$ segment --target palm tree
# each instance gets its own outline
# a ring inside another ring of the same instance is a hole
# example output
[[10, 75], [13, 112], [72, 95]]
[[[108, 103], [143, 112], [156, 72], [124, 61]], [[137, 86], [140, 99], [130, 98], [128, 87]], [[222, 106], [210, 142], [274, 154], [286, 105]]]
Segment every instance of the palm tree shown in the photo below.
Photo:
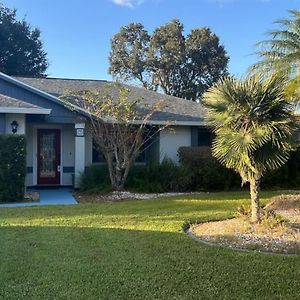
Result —
[[251, 67], [250, 71], [254, 72], [257, 71], [261, 72], [262, 70], [266, 75], [283, 74], [288, 76], [290, 80], [287, 87], [288, 96], [300, 96], [300, 16], [300, 11], [294, 10], [288, 10], [292, 17], [289, 19], [283, 19], [275, 21], [274, 23], [280, 25], [279, 29], [268, 31], [269, 39], [261, 41], [256, 45], [259, 49], [257, 53], [260, 58], [260, 61]]
[[250, 182], [251, 208], [251, 220], [254, 222], [260, 222], [261, 218], [260, 212], [259, 193], [261, 180], [267, 171], [274, 170], [283, 165], [288, 159], [290, 153], [293, 149], [292, 135], [296, 127], [296, 121], [293, 112], [294, 107], [285, 99], [285, 92], [286, 78], [277, 76], [273, 76], [264, 81], [261, 76], [252, 76], [244, 81], [236, 79], [232, 77], [222, 79], [207, 91], [204, 95], [203, 103], [206, 109], [206, 118], [207, 124], [211, 127], [215, 134], [212, 149], [212, 153], [218, 160], [222, 164], [229, 168], [234, 170], [239, 173], [242, 179], [242, 184]]

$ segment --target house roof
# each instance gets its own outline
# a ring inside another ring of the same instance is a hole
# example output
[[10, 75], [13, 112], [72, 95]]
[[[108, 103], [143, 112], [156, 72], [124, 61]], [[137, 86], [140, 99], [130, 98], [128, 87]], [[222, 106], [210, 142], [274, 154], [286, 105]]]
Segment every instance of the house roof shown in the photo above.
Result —
[[[135, 100], [140, 100], [142, 106], [152, 106], [157, 103], [162, 103], [160, 111], [156, 112], [152, 117], [152, 122], [157, 124], [166, 122], [170, 122], [179, 125], [201, 125], [203, 121], [203, 107], [198, 103], [163, 94], [137, 87], [125, 85], [130, 89], [129, 98]], [[113, 83], [103, 80], [70, 79], [54, 78], [48, 78], [13, 77], [17, 80], [27, 85], [51, 95], [57, 98], [65, 93], [69, 90], [75, 91], [84, 90], [98, 90], [106, 89], [108, 83]], [[117, 94], [117, 89], [113, 86], [109, 89], [112, 95]]]
[[0, 113], [12, 113], [43, 114], [50, 114], [51, 110], [52, 109], [45, 109], [36, 105], [22, 101], [18, 99], [4, 95], [0, 93]]

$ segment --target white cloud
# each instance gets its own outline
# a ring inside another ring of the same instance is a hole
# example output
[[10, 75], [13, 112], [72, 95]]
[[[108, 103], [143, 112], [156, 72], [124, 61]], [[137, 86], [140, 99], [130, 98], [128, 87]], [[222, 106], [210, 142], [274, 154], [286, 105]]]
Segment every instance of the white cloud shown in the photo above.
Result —
[[121, 6], [126, 6], [132, 8], [133, 8], [143, 3], [145, 1], [143, 0], [112, 0], [113, 2], [114, 3]]

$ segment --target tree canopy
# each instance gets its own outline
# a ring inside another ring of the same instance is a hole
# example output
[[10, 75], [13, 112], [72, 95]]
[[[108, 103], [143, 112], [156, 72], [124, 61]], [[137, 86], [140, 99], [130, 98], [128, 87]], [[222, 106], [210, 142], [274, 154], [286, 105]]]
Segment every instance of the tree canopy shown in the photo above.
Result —
[[45, 72], [48, 66], [47, 54], [43, 48], [42, 42], [40, 38], [40, 33], [39, 29], [30, 26], [25, 19], [17, 20], [16, 9], [10, 9], [5, 7], [0, 2], [0, 71], [10, 75], [33, 76], [45, 76]]
[[180, 21], [175, 19], [159, 27], [150, 35], [141, 23], [130, 23], [129, 25], [121, 27], [120, 31], [111, 39], [111, 50], [109, 58], [110, 64], [109, 72], [117, 79], [127, 81], [133, 80], [141, 83], [143, 87], [153, 90], [160, 90], [167, 94], [180, 97], [191, 100], [198, 100], [209, 87], [227, 73], [228, 56], [224, 48], [220, 43], [218, 36], [207, 27], [194, 29], [186, 36], [183, 35], [184, 28]]
[[281, 76], [273, 76], [266, 80], [263, 80], [262, 76], [254, 76], [243, 81], [230, 77], [222, 80], [211, 88], [205, 93], [203, 102], [207, 110], [206, 118], [207, 124], [213, 129], [215, 136], [213, 143], [212, 150], [213, 155], [225, 166], [234, 170], [239, 173], [242, 179], [243, 183], [250, 182], [252, 205], [252, 219], [255, 223], [260, 220], [259, 195], [259, 188], [262, 177], [269, 171], [277, 169], [284, 164], [288, 160], [290, 153], [293, 149], [293, 142], [292, 135], [296, 127], [296, 120], [294, 114], [294, 107], [286, 99], [285, 94], [285, 90], [287, 79]]

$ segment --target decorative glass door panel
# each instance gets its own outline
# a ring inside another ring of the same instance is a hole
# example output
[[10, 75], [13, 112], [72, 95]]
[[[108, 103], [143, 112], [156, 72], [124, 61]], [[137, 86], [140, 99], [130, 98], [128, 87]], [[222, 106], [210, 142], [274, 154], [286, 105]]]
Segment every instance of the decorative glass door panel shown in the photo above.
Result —
[[37, 180], [38, 184], [60, 184], [60, 130], [54, 129], [39, 129], [38, 132], [38, 176]]

